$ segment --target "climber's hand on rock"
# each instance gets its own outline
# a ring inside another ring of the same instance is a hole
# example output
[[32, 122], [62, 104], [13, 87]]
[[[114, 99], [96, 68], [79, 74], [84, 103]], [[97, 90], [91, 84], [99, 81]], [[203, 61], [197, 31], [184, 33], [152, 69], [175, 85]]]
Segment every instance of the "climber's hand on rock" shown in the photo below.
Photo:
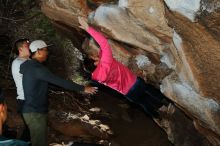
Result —
[[82, 17], [79, 16], [78, 19], [80, 26], [78, 26], [82, 29], [87, 30], [89, 26], [86, 18]]

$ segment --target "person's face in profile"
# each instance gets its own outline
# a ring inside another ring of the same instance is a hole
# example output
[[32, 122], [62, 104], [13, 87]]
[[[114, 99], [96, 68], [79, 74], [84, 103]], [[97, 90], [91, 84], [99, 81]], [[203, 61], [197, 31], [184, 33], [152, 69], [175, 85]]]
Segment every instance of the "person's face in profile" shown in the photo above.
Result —
[[99, 57], [98, 52], [94, 51], [93, 53], [90, 53], [88, 57], [90, 58], [88, 59], [92, 59], [94, 61], [94, 65], [97, 66], [100, 60]]
[[43, 48], [38, 50], [39, 52], [38, 51], [41, 61], [44, 62], [47, 60], [48, 56], [48, 48]]
[[30, 57], [29, 43], [29, 41], [25, 41], [25, 43], [24, 41], [21, 48], [19, 48], [19, 50], [20, 54], [25, 57]]
[[91, 43], [90, 43], [89, 47], [90, 49], [90, 53], [88, 54], [88, 58], [93, 60], [94, 61], [94, 65], [97, 66], [98, 65], [100, 60], [99, 55], [99, 49], [95, 44]]

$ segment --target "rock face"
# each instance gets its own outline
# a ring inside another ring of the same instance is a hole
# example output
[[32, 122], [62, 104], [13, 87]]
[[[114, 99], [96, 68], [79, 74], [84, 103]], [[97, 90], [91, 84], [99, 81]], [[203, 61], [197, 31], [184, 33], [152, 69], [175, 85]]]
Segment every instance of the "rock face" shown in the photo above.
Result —
[[[55, 23], [63, 24], [72, 27], [83, 35], [78, 26], [77, 16], [83, 16], [88, 17], [90, 23], [106, 34], [110, 40], [114, 49], [113, 54], [120, 61], [132, 69], [136, 74], [141, 76], [149, 81], [153, 81], [154, 85], [159, 85], [162, 92], [175, 103], [176, 107], [180, 108], [184, 113], [180, 113], [187, 119], [184, 112], [190, 119], [191, 123], [195, 126], [189, 126], [189, 120], [181, 120], [181, 126], [173, 122], [179, 123], [178, 119], [169, 121], [170, 128], [164, 128], [167, 133], [170, 140], [177, 145], [185, 145], [179, 141], [188, 135], [186, 127], [196, 128], [199, 132], [190, 136], [205, 137], [208, 141], [214, 145], [220, 145], [220, 109], [219, 105], [220, 101], [220, 56], [220, 28], [220, 15], [219, 11], [220, 3], [216, 0], [195, 0], [191, 1], [169, 0], [158, 0], [154, 1], [148, 0], [118, 0], [120, 1], [111, 0], [107, 1], [101, 0], [74, 1], [70, 0], [45, 0], [41, 6], [43, 12]], [[162, 63], [165, 67], [162, 71], [162, 77], [156, 70]], [[197, 145], [195, 140], [187, 141], [186, 145]], [[203, 140], [200, 145], [207, 145], [207, 141]], [[164, 123], [157, 122], [163, 127]], [[186, 131], [180, 133], [181, 129]], [[64, 31], [71, 31], [69, 28]], [[174, 117], [176, 114], [170, 115]]]

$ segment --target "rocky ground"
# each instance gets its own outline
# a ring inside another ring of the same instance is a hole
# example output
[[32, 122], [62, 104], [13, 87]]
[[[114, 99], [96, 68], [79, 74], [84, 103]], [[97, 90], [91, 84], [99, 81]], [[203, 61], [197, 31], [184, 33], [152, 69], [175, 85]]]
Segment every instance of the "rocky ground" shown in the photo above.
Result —
[[[49, 97], [50, 101], [49, 114], [49, 126], [48, 124], [49, 134], [48, 138], [50, 145], [66, 145], [72, 142], [94, 143], [99, 144], [115, 146], [147, 146], [145, 145], [154, 146], [168, 146], [173, 145], [167, 140], [167, 136], [165, 132], [155, 124], [152, 119], [145, 115], [143, 111], [134, 105], [129, 104], [119, 95], [106, 88], [102, 88], [97, 95], [90, 97], [83, 96], [83, 98], [79, 95], [75, 95], [72, 93], [57, 91], [50, 92]], [[23, 127], [22, 120], [16, 112], [16, 103], [15, 98], [16, 94], [14, 89], [4, 89], [8, 105], [8, 118], [7, 123], [12, 131], [15, 130], [18, 137]]]

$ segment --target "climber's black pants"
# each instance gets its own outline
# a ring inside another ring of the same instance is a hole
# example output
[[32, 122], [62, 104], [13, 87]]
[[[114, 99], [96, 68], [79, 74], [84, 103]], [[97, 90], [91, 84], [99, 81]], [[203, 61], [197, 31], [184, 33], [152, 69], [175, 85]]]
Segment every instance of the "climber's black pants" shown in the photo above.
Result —
[[138, 77], [135, 83], [126, 95], [127, 99], [130, 101], [135, 103], [139, 105], [143, 108], [146, 113], [153, 117], [157, 117], [159, 116], [157, 111], [161, 106], [165, 104], [166, 105], [169, 103], [166, 101], [166, 97], [160, 92], [160, 90], [149, 84], [145, 83], [146, 82], [142, 79]]

